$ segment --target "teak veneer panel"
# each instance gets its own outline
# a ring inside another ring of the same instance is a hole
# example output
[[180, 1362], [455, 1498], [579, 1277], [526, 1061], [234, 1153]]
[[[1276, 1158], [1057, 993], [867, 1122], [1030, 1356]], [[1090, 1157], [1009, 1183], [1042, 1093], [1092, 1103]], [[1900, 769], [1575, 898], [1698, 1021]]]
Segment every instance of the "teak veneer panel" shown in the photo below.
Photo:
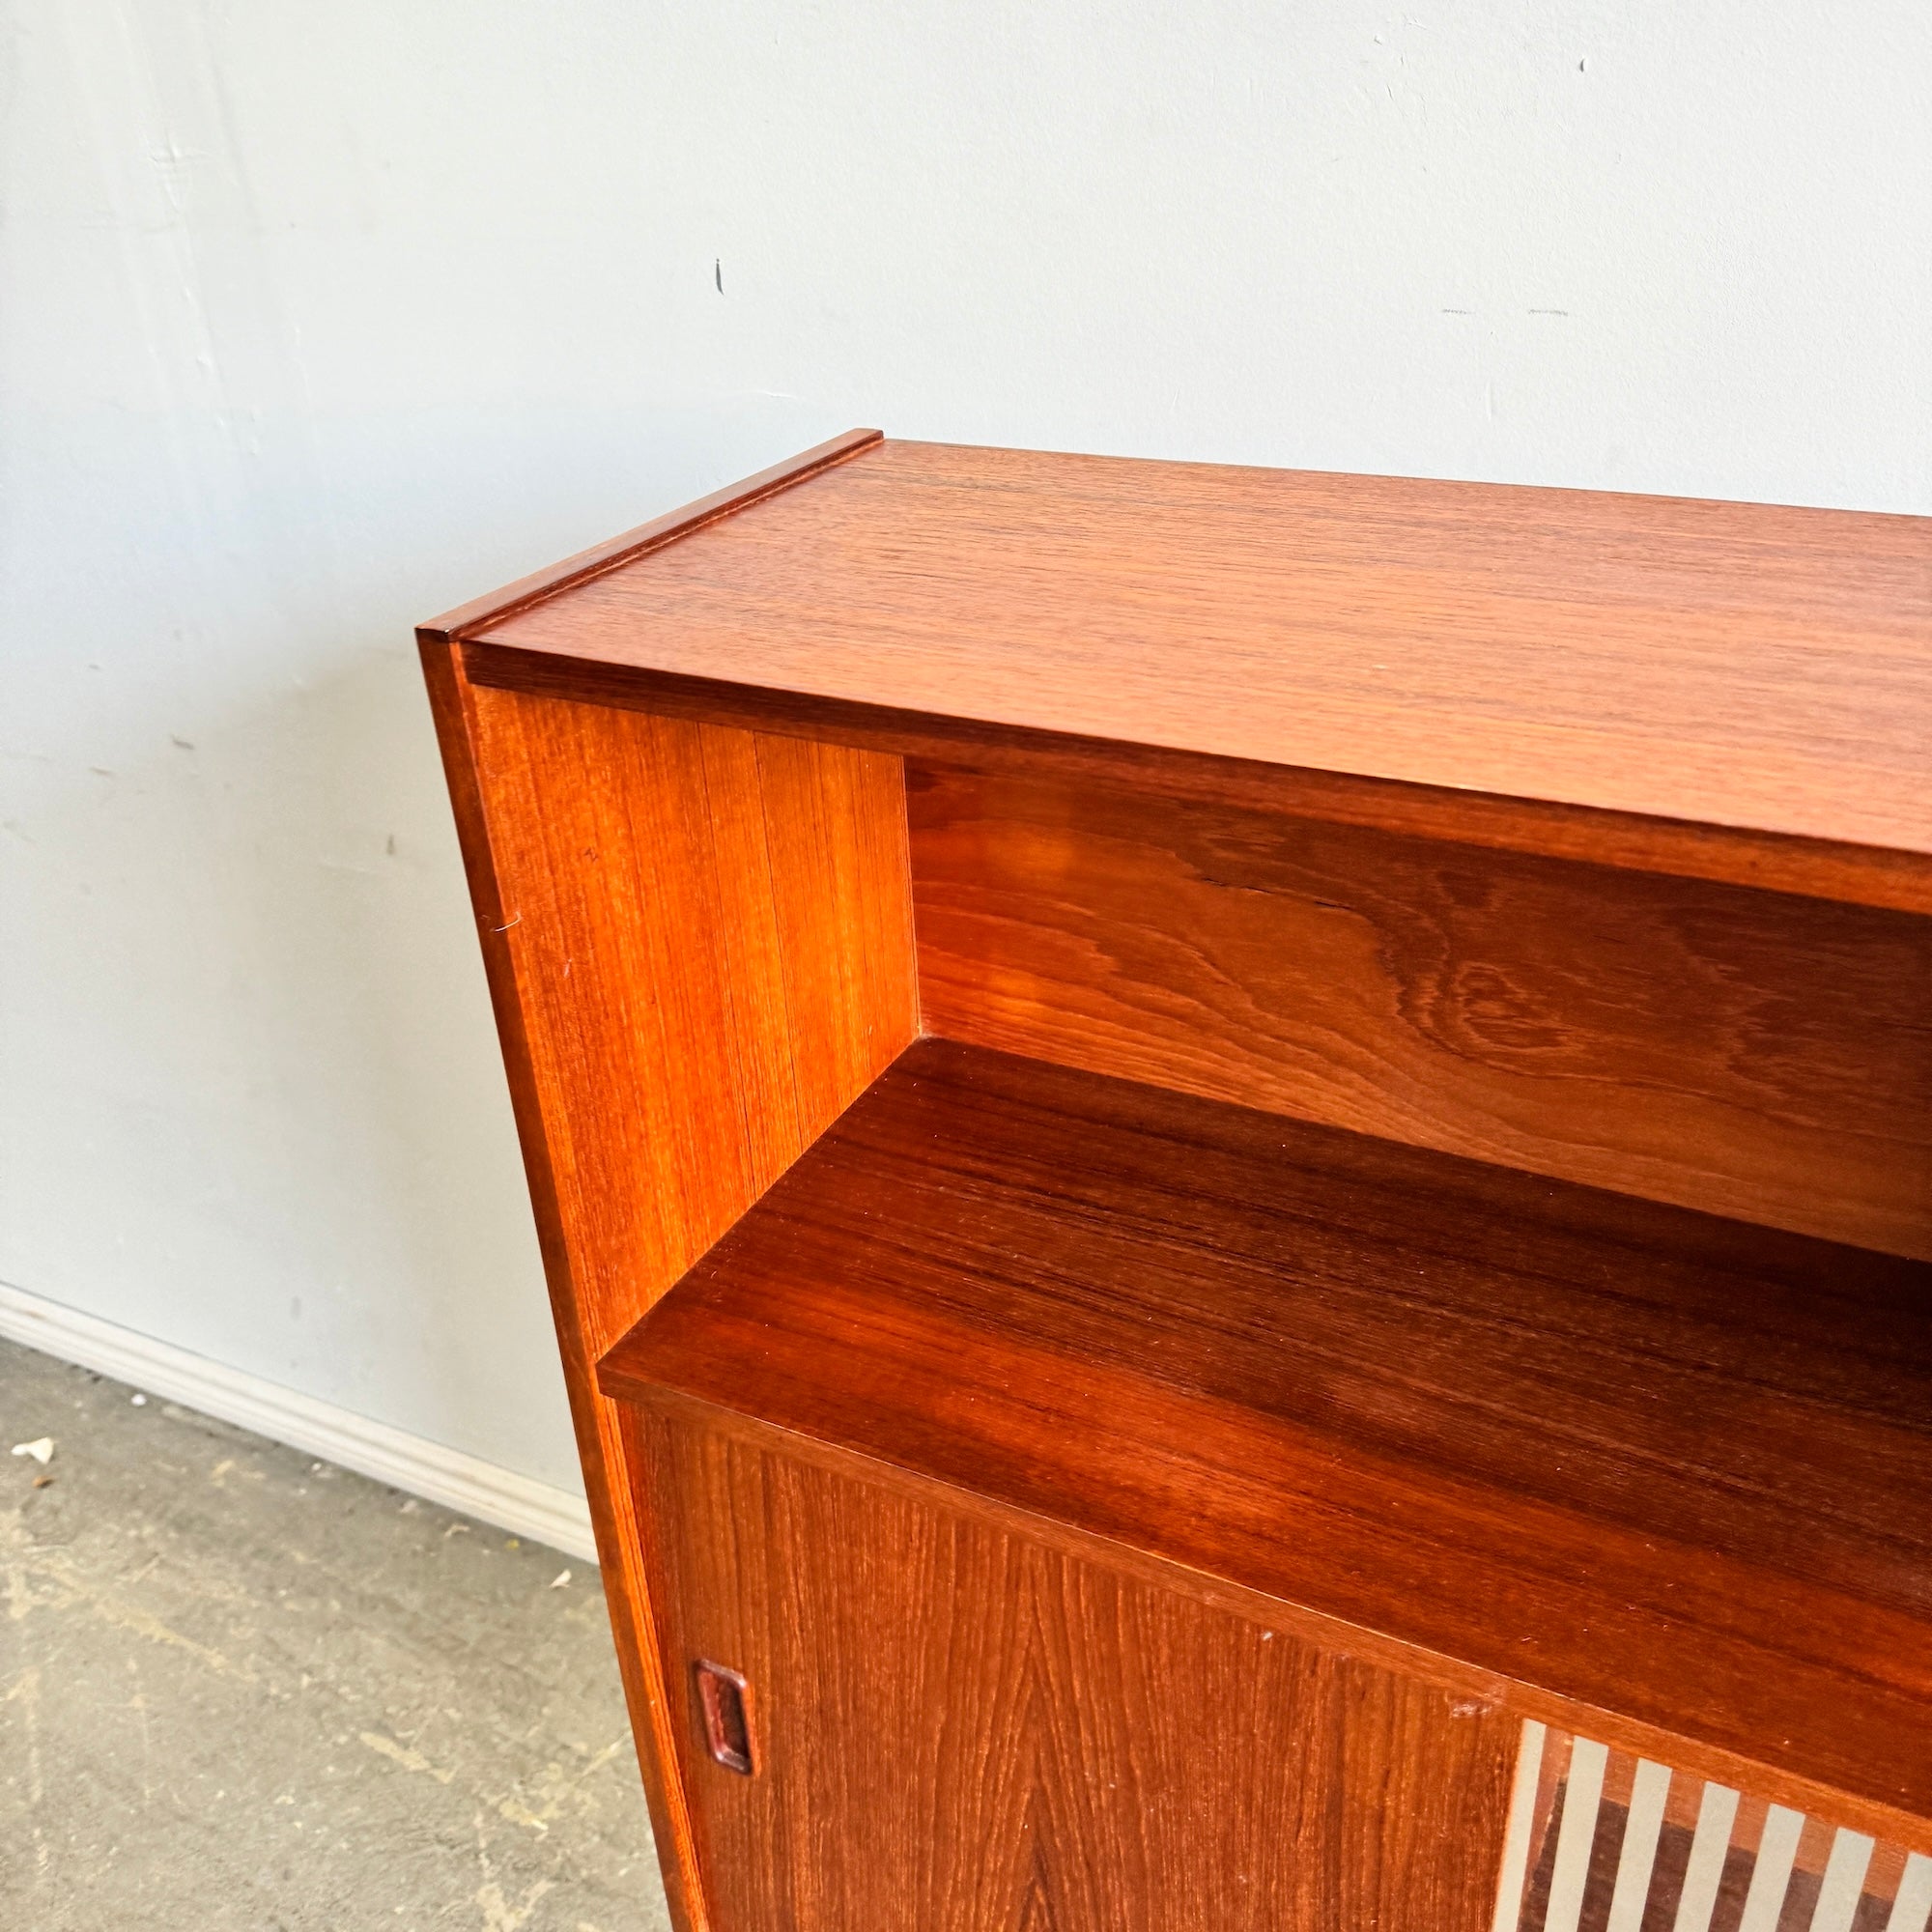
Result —
[[685, 705], [789, 730], [985, 763], [965, 748], [1025, 745], [1137, 776], [1237, 788], [1282, 776], [1281, 804], [1516, 847], [1932, 909], [1932, 523], [1915, 518], [1604, 494], [1265, 470], [881, 441], [800, 459], [813, 473], [735, 517], [707, 513], [691, 534], [494, 618], [482, 606], [449, 619], [478, 681], [539, 685], [664, 708]]
[[708, 1761], [690, 1721], [678, 1733], [679, 1763], [694, 1799], [697, 1861], [722, 1927], [756, 1932], [1329, 1932], [1337, 1926], [1401, 1932], [1489, 1932], [1519, 1723], [1498, 1711], [1107, 1569], [980, 1518], [863, 1480], [864, 1464], [824, 1467], [787, 1456], [780, 1436], [749, 1443], [681, 1417], [635, 1416], [665, 1655], [721, 1660], [750, 1679], [756, 1776], [739, 1777]]
[[[1120, 1923], [1198, 1925], [1162, 1862], [1183, 1836], [1239, 1862], [1271, 1804], [1316, 1863], [1265, 1867], [1279, 1924], [1462, 1924], [1483, 1884], [1359, 1800], [1374, 1785], [1492, 1865], [1492, 1706], [1539, 1717], [1932, 1851], [1932, 1384], [1926, 1256], [1932, 854], [1932, 522], [1897, 517], [890, 443], [857, 431], [435, 621], [419, 635], [507, 1062], [611, 1604], [675, 1920], [685, 1932], [741, 1932], [740, 1907], [805, 1923], [779, 1872], [816, 1872], [825, 1927], [865, 1927], [865, 1805], [898, 1822], [977, 1778], [980, 1824], [930, 1814], [939, 1865], [905, 1855], [890, 1883], [966, 1932], [987, 1896], [962, 1878], [984, 1820], [1023, 1821], [1059, 1862], [998, 1868], [1029, 1928], [1102, 1902]], [[762, 1787], [692, 1805], [683, 1647], [735, 1630], [814, 1716], [773, 1714], [828, 1815]], [[1242, 1792], [1158, 1698], [1126, 1641], [1249, 1670], [1257, 1615], [1273, 1631], [1265, 1693], [1315, 1740], [1309, 1784]], [[871, 1614], [916, 1656], [1004, 1673], [1016, 1724], [957, 1767], [847, 1636]], [[1221, 1790], [1173, 1820], [1078, 1787], [1081, 1750], [1122, 1772]], [[925, 1778], [895, 1789], [849, 1720], [874, 1695], [906, 1723]], [[1441, 1741], [1442, 1696], [1472, 1758], [1438, 1787], [1389, 1738]], [[944, 1597], [924, 1625], [850, 1594], [870, 1576]], [[1100, 1705], [1068, 1729], [1052, 1708], [1077, 1683]]]
[[871, 753], [483, 690], [473, 694], [475, 743], [509, 947], [539, 1063], [547, 1154], [566, 1221], [576, 1226], [575, 1293], [587, 1349], [600, 1354], [772, 1181], [910, 1039], [916, 1030], [901, 774], [896, 761]]
[[911, 767], [907, 788], [923, 1007], [928, 1032], [1841, 1241], [1932, 1259], [1932, 919], [1500, 852], [1189, 802], [931, 767]]
[[692, 1402], [944, 1484], [1400, 1643], [1535, 1690], [1629, 1721], [1822, 1789], [1917, 1842], [1932, 1812], [1932, 1372], [1928, 1267], [946, 1042], [915, 1044], [603, 1362], [605, 1389], [644, 1403]]
[[708, 1922], [690, 1872], [689, 1827], [679, 1787], [656, 1775], [671, 1761], [671, 1713], [652, 1637], [629, 1478], [611, 1405], [595, 1392], [590, 1365], [914, 1037], [917, 1013], [899, 761], [864, 752], [469, 687], [446, 646], [428, 641], [424, 652], [515, 1099], [604, 1573], [669, 1890], [691, 1932]]

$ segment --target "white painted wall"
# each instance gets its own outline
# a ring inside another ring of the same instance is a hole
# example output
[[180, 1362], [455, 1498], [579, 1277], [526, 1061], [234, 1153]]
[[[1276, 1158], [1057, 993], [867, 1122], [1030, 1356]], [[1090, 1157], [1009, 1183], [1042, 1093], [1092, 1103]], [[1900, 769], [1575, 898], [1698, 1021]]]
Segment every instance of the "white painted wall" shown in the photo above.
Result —
[[0, 496], [6, 761], [0, 1279], [554, 1483], [575, 1477], [501, 1074], [408, 632], [412, 620], [858, 421], [919, 437], [1932, 511], [1932, 12], [1918, 0], [1410, 0], [1409, 7], [1179, 0], [646, 6], [636, 0], [0, 0]]

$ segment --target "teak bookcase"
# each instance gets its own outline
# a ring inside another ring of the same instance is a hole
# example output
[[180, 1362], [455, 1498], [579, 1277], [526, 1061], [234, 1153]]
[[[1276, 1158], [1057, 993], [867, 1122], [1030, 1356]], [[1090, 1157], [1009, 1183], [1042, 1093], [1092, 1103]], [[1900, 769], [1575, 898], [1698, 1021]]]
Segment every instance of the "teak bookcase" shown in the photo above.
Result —
[[917, 445], [858, 432], [426, 626], [423, 651], [514, 1093], [619, 1650], [673, 1910], [686, 1932], [1465, 1932], [1607, 1924], [1613, 1932], [1920, 1932], [1932, 1889], [1932, 526], [1912, 518]]

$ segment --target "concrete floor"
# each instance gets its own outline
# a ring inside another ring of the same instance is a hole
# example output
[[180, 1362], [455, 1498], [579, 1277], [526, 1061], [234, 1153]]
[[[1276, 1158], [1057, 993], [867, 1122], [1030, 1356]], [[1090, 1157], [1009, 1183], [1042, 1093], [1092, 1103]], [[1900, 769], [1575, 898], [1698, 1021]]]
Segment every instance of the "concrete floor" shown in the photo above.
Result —
[[[0, 1345], [0, 1926], [26, 1932], [354, 1932], [458, 1926], [488, 1932], [648, 1932], [668, 1925], [596, 1570], [228, 1427], [6, 1343]], [[6, 1449], [44, 1435], [57, 1445], [46, 1469]]]

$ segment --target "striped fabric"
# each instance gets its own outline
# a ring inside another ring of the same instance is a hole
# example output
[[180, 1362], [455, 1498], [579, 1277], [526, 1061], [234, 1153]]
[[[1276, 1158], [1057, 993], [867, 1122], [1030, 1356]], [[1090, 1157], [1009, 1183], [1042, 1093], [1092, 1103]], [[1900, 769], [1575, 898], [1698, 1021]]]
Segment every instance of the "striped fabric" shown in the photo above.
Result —
[[1932, 1914], [1932, 1861], [1792, 1810], [1532, 1722], [1524, 1724], [1494, 1924], [1496, 1932], [1926, 1932]]

